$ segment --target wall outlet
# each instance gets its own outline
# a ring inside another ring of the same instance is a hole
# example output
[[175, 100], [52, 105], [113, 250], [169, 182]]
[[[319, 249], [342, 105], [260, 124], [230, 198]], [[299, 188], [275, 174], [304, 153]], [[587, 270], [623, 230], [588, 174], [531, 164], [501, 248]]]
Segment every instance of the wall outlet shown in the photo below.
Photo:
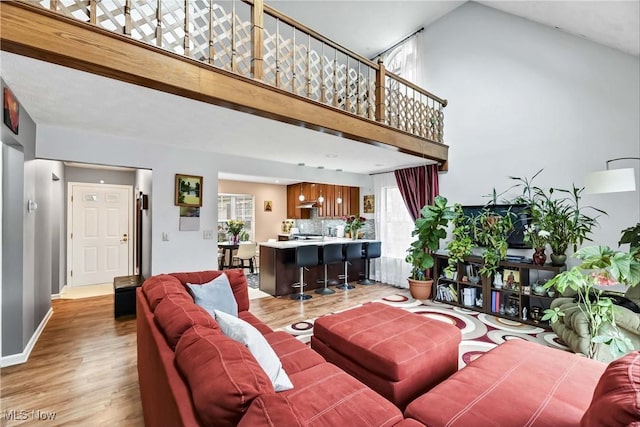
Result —
[[203, 233], [203, 239], [206, 240], [213, 240], [214, 235], [214, 231], [212, 230], [204, 230]]
[[169, 234], [165, 232], [163, 232], [162, 235], [162, 241], [169, 241]]

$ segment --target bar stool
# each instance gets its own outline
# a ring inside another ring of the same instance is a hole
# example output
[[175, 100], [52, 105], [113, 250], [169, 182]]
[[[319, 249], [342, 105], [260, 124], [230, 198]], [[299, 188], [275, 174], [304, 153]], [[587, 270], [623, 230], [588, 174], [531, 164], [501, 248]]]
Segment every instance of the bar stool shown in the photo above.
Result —
[[329, 283], [328, 276], [328, 265], [342, 262], [342, 244], [328, 244], [319, 248], [320, 260], [320, 264], [324, 266], [324, 278], [320, 281], [324, 283], [324, 287], [316, 290], [315, 292], [322, 295], [326, 295], [335, 293], [335, 290], [328, 288]]
[[301, 292], [291, 295], [291, 299], [298, 300], [306, 300], [313, 297], [310, 295], [304, 294], [304, 268], [318, 265], [318, 245], [306, 245], [304, 246], [299, 246], [295, 248], [295, 263], [299, 270], [299, 282], [293, 284], [293, 287], [299, 287]]
[[370, 280], [370, 265], [371, 259], [375, 258], [379, 258], [381, 255], [381, 242], [369, 242], [364, 244], [363, 245], [362, 257], [365, 261], [365, 274], [363, 279], [358, 282], [359, 284], [364, 285], [370, 285], [375, 284], [375, 281]]
[[345, 290], [353, 289], [356, 287], [348, 284], [348, 264], [352, 261], [357, 259], [361, 259], [362, 255], [362, 243], [348, 243], [342, 245], [342, 260], [344, 263], [344, 283], [336, 287]]

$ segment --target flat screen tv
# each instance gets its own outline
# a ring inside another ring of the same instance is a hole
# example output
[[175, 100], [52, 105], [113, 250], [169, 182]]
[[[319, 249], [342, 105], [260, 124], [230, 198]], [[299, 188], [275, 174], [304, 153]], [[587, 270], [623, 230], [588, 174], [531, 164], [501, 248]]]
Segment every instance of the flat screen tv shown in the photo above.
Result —
[[524, 249], [531, 248], [531, 245], [524, 241], [524, 231], [531, 220], [530, 212], [527, 205], [523, 204], [499, 204], [495, 205], [477, 205], [463, 206], [462, 209], [465, 217], [471, 219], [477, 216], [484, 211], [487, 210], [497, 215], [504, 216], [508, 214], [512, 215], [513, 229], [507, 238], [508, 247], [513, 248]]

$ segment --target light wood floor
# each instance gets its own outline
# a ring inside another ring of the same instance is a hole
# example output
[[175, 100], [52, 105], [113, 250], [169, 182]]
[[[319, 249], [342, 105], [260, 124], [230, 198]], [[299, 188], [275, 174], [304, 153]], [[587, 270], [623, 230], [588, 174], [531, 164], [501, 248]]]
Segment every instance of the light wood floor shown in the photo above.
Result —
[[[2, 369], [0, 387], [0, 426], [28, 425], [71, 426], [143, 426], [136, 367], [136, 326], [134, 317], [113, 318], [113, 295], [82, 299], [52, 301], [54, 313], [34, 349], [27, 363]], [[302, 303], [285, 298], [263, 298], [251, 301], [251, 312], [275, 329], [297, 321], [318, 316], [397, 293], [408, 295], [408, 291], [379, 284], [369, 286], [359, 286], [347, 292], [339, 291], [333, 295], [321, 296], [309, 291], [313, 298]], [[10, 410], [29, 411], [29, 419], [22, 421], [7, 421], [2, 414]], [[31, 417], [31, 410], [55, 413], [55, 421], [36, 421]]]

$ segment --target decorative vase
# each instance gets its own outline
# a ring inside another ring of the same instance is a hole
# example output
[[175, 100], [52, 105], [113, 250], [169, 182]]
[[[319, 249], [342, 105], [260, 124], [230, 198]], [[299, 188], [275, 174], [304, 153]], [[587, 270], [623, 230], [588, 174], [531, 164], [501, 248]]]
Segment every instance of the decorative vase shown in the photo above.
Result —
[[535, 265], [539, 265], [541, 266], [545, 264], [547, 258], [545, 252], [545, 248], [543, 247], [539, 247], [535, 248], [534, 253], [532, 258]]
[[236, 235], [232, 235], [232, 244], [234, 244], [234, 245], [239, 243], [239, 235], [235, 234]]
[[352, 230], [351, 235], [351, 237], [353, 240], [357, 240], [358, 238], [358, 234], [359, 234], [358, 230]]
[[552, 265], [557, 266], [561, 266], [565, 265], [567, 256], [566, 254], [556, 254], [552, 253], [550, 256]]
[[432, 291], [433, 280], [427, 280], [425, 281], [421, 280], [417, 280], [409, 278], [408, 280], [410, 287], [410, 292], [412, 297], [417, 300], [426, 300], [430, 298]]

